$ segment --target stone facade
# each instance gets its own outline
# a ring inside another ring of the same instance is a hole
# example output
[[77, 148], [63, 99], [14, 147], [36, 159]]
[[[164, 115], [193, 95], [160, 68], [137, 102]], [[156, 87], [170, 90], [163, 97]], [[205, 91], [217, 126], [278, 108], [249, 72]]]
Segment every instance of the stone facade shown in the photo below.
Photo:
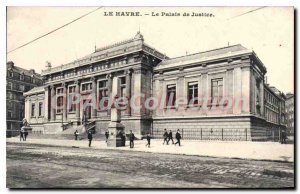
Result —
[[6, 77], [6, 109], [7, 133], [6, 131], [8, 137], [20, 134], [19, 133], [20, 128], [22, 125], [22, 119], [24, 118], [25, 104], [24, 100], [23, 93], [28, 91], [37, 86], [42, 85], [42, 77], [33, 70], [34, 69], [29, 70], [23, 69], [14, 65], [13, 61], [9, 61], [6, 65], [7, 72]]
[[289, 93], [287, 94], [286, 95], [286, 105], [285, 103], [287, 123], [288, 133], [289, 134], [293, 136], [294, 136], [294, 107], [295, 107], [294, 102], [294, 94]]
[[[42, 99], [44, 94], [44, 100], [45, 106], [43, 124], [31, 119], [31, 125], [40, 128], [44, 128], [44, 132], [48, 133], [46, 125], [57, 125], [57, 130], [51, 132], [58, 133], [62, 130], [58, 124], [72, 122], [80, 125], [83, 117], [87, 115], [88, 119], [95, 122], [96, 132], [103, 133], [107, 129], [111, 120], [111, 111], [85, 107], [83, 102], [70, 109], [67, 105], [66, 98], [57, 97], [58, 94], [69, 96], [72, 92], [79, 92], [83, 100], [89, 100], [88, 95], [93, 94], [99, 101], [102, 96], [107, 96], [113, 100], [112, 89], [116, 87], [118, 96], [134, 99], [135, 106], [141, 106], [137, 109], [130, 106], [120, 112], [120, 119], [125, 128], [125, 134], [132, 130], [138, 138], [150, 132], [157, 138], [161, 138], [164, 128], [174, 130], [181, 129], [184, 137], [197, 139], [218, 140], [241, 140], [245, 141], [267, 140], [276, 135], [275, 129], [269, 127], [269, 121], [264, 118], [264, 92], [265, 88], [264, 79], [266, 72], [266, 68], [253, 51], [247, 49], [240, 45], [235, 45], [171, 59], [144, 43], [143, 35], [138, 34], [132, 39], [99, 49], [87, 56], [68, 64], [45, 70], [42, 74], [45, 81], [44, 92], [29, 92], [24, 95], [29, 102], [37, 102], [33, 99]], [[146, 108], [150, 105], [157, 105], [156, 108]], [[25, 116], [29, 118], [30, 112]], [[59, 109], [57, 104], [62, 105]], [[151, 99], [156, 100], [155, 104]], [[28, 102], [27, 106], [32, 106]]]

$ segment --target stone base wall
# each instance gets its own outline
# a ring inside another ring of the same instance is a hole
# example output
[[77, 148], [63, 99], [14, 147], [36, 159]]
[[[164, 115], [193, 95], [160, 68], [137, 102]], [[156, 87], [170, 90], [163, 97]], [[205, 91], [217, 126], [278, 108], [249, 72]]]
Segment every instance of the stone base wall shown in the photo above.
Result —
[[155, 138], [163, 138], [164, 129], [167, 129], [167, 131], [172, 130], [174, 138], [177, 130], [179, 129], [184, 139], [191, 140], [206, 140], [229, 141], [277, 141], [278, 129], [273, 126], [273, 128], [267, 127], [267, 123], [264, 123], [263, 120], [252, 118], [252, 116], [246, 116], [242, 117], [236, 116], [237, 117], [199, 118], [185, 118], [153, 119], [153, 126], [152, 133]]
[[[130, 132], [130, 130], [132, 130], [136, 137], [140, 139], [141, 137], [142, 136], [147, 134], [151, 129], [151, 120], [143, 119], [139, 119], [123, 118], [121, 122], [125, 127], [125, 134], [129, 134]], [[107, 129], [110, 122], [110, 120], [97, 120], [96, 123], [96, 133], [104, 134]]]

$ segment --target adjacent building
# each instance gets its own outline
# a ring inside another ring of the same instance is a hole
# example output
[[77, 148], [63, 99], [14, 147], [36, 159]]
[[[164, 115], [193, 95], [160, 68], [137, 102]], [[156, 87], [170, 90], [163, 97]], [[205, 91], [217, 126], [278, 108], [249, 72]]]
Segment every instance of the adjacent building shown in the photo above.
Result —
[[28, 70], [15, 66], [13, 62], [9, 61], [6, 65], [7, 72], [6, 77], [6, 106], [7, 136], [13, 135], [17, 133], [22, 125], [22, 119], [25, 117], [24, 113], [25, 107], [25, 99], [23, 93], [28, 91], [32, 89], [37, 86], [42, 85], [42, 79], [41, 75], [37, 74], [33, 69]]
[[[43, 86], [35, 88], [24, 94], [26, 99], [25, 108], [25, 116], [35, 131], [47, 134], [60, 133], [68, 128], [64, 126], [71, 122], [74, 127], [82, 124], [83, 117], [86, 117], [97, 133], [103, 133], [108, 129], [108, 125], [111, 120], [111, 109], [104, 110], [97, 106], [84, 106], [92, 100], [88, 96], [92, 95], [99, 101], [105, 97], [113, 100], [112, 90], [120, 96], [130, 99], [134, 98], [134, 106], [140, 108], [135, 108], [130, 105], [120, 112], [121, 123], [125, 126], [125, 133], [132, 129], [138, 138], [149, 132], [155, 137], [162, 138], [164, 129], [173, 130], [181, 129], [183, 138], [187, 139], [249, 141], [277, 141], [280, 129], [286, 126], [280, 122], [282, 100], [275, 98], [281, 102], [274, 101], [267, 95], [275, 93], [268, 88], [264, 82], [267, 70], [262, 62], [254, 52], [240, 45], [235, 45], [179, 57], [171, 58], [145, 43], [143, 36], [138, 32], [134, 38], [98, 49], [89, 55], [64, 65], [46, 69], [42, 73], [45, 82]], [[79, 93], [81, 97], [80, 103], [68, 106], [70, 99], [62, 96], [70, 96], [75, 93]], [[151, 103], [151, 108], [147, 107]]]
[[290, 93], [287, 93], [286, 96], [286, 102], [285, 106], [286, 110], [287, 123], [288, 135], [294, 136], [294, 107], [295, 107], [294, 102], [294, 94]]

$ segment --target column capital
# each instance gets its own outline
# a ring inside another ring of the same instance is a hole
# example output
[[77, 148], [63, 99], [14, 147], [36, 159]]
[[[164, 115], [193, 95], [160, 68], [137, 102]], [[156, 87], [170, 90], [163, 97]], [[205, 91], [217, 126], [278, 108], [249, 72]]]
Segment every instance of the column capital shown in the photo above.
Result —
[[124, 70], [124, 74], [127, 75], [131, 75], [133, 71], [132, 69], [126, 69], [128, 70]]
[[110, 77], [110, 79], [114, 76], [112, 75], [114, 74], [110, 73], [106, 75], [106, 78], [109, 79]]
[[138, 69], [134, 69], [134, 73], [137, 74], [142, 74], [140, 73], [145, 74], [147, 73], [147, 69], [141, 68], [136, 68]]
[[91, 82], [92, 80], [92, 82], [96, 80], [96, 78], [95, 77], [91, 77], [90, 80]]
[[55, 86], [54, 85], [50, 85], [50, 89], [55, 89]]
[[75, 81], [74, 79], [74, 84], [77, 85], [79, 84], [79, 80], [77, 78]]
[[61, 86], [65, 88], [67, 86], [66, 82], [62, 82], [61, 85]]

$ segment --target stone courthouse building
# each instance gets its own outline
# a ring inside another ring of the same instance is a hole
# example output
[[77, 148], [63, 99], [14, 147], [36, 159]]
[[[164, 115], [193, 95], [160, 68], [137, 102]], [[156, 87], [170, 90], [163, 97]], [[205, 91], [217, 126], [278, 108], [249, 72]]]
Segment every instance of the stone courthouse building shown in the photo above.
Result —
[[[180, 129], [184, 138], [189, 139], [226, 140], [241, 140], [245, 141], [274, 140], [279, 137], [279, 130], [286, 127], [277, 120], [271, 121], [265, 117], [265, 107], [269, 99], [265, 98], [265, 88], [264, 79], [267, 71], [264, 65], [254, 52], [240, 45], [236, 45], [174, 58], [170, 58], [145, 43], [142, 35], [138, 32], [134, 38], [105, 47], [96, 49], [94, 53], [64, 65], [46, 69], [42, 73], [44, 80], [44, 86], [35, 88], [24, 94], [26, 98], [26, 110], [25, 114], [34, 131], [39, 131], [46, 134], [55, 133], [61, 133], [66, 130], [74, 130], [74, 126], [80, 126], [85, 117], [88, 121], [87, 125], [92, 128], [98, 133], [104, 133], [108, 128], [111, 118], [111, 109], [104, 110], [96, 106], [83, 106], [86, 102], [91, 100], [86, 96], [93, 94], [97, 100], [107, 97], [112, 99], [112, 88], [117, 88], [118, 97], [134, 98], [134, 105], [140, 108], [133, 108], [132, 104], [128, 105], [125, 110], [119, 111], [120, 121], [125, 127], [125, 132], [133, 131], [138, 138], [149, 132], [161, 139], [164, 128], [174, 131]], [[82, 100], [78, 103], [67, 107], [68, 99], [57, 94], [68, 96], [73, 93], [80, 93]], [[42, 107], [41, 115], [36, 113], [35, 107]], [[153, 108], [147, 108], [146, 104], [151, 104]]]

